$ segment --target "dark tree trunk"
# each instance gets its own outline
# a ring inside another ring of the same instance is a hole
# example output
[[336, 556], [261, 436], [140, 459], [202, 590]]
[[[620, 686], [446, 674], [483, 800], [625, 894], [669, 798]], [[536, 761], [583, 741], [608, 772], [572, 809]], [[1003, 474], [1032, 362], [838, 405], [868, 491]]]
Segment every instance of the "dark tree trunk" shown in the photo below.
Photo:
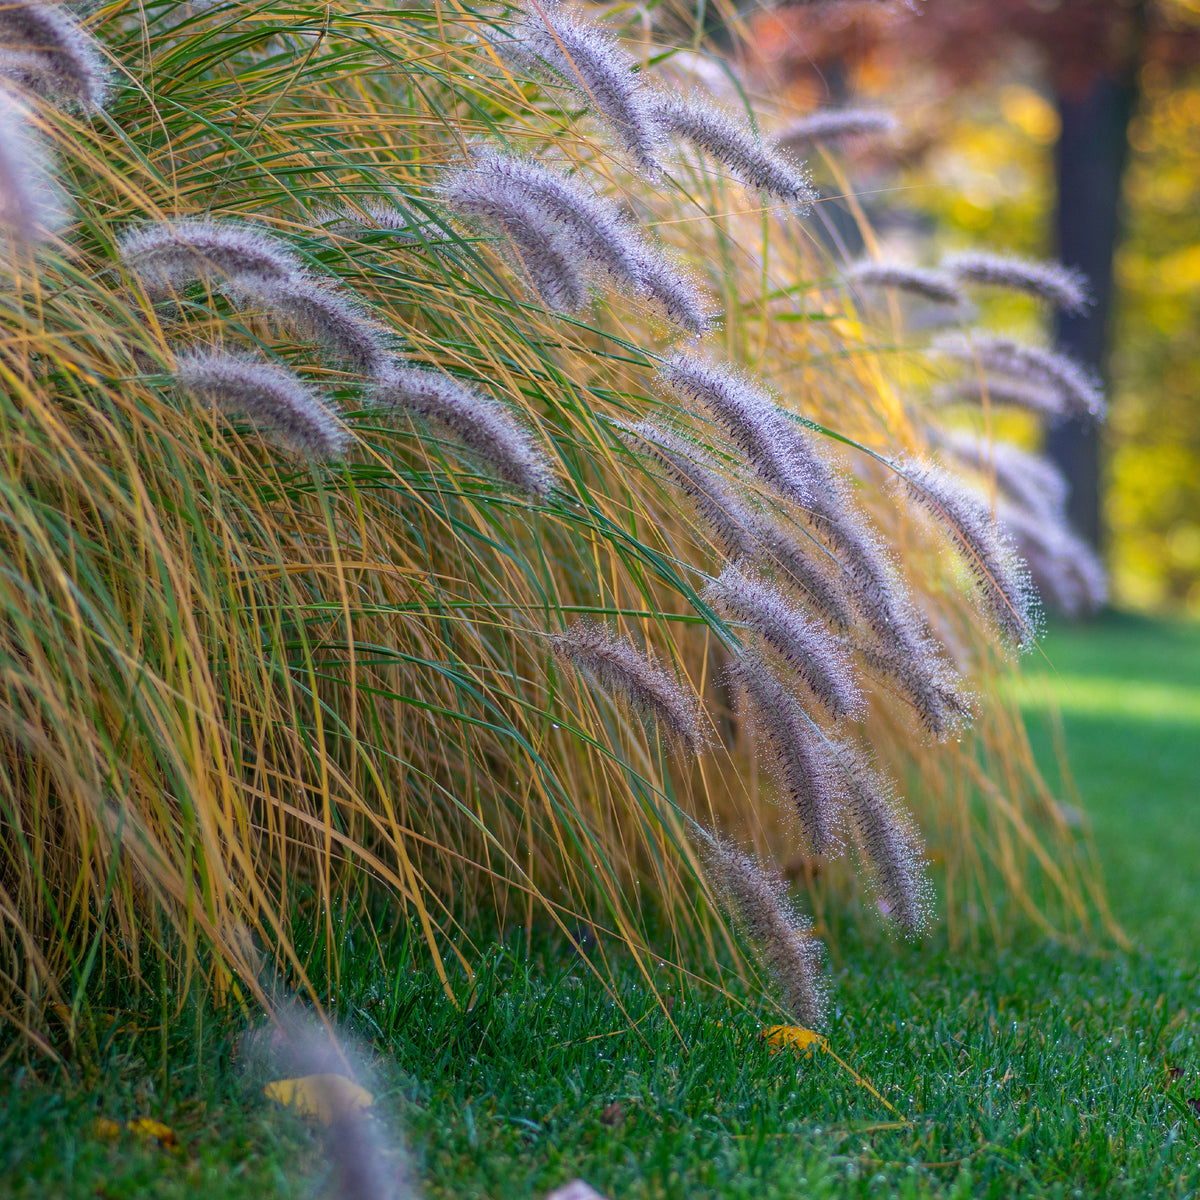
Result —
[[[1137, 101], [1140, 37], [1134, 37], [1127, 69], [1120, 78], [1100, 74], [1080, 93], [1060, 95], [1058, 103], [1062, 129], [1056, 151], [1057, 210], [1056, 215], [1057, 252], [1062, 261], [1088, 275], [1096, 303], [1080, 316], [1059, 315], [1056, 325], [1057, 346], [1106, 378], [1109, 321], [1111, 316], [1114, 254], [1120, 230], [1122, 181], [1128, 154], [1128, 128]], [[1069, 514], [1076, 531], [1098, 548], [1102, 540], [1100, 493], [1100, 438], [1095, 422], [1085, 418], [1071, 418], [1057, 423], [1049, 432], [1046, 449], [1064, 473], [1070, 485]]]

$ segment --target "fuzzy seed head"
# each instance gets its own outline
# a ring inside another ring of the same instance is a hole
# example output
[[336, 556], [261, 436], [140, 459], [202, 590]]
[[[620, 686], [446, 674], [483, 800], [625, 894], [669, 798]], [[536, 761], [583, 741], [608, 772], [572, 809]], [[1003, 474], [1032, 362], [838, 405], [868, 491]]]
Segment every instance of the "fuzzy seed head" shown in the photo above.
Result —
[[946, 530], [973, 577], [988, 612], [997, 627], [1010, 642], [1022, 649], [1031, 644], [1037, 629], [1037, 611], [1027, 570], [1012, 545], [987, 508], [954, 477], [928, 464], [913, 462], [904, 466], [902, 476], [907, 494], [933, 515]]
[[881, 110], [841, 109], [816, 112], [788, 126], [777, 140], [779, 145], [796, 152], [805, 152], [815, 144], [824, 143], [829, 144], [870, 137], [882, 137], [890, 135], [899, 128], [899, 123], [891, 113]]
[[35, 241], [62, 223], [63, 215], [52, 188], [49, 161], [40, 144], [27, 125], [25, 110], [13, 99], [0, 91], [0, 241], [9, 238], [26, 242]]
[[943, 260], [942, 268], [959, 282], [1016, 290], [1042, 300], [1069, 314], [1081, 314], [1092, 302], [1085, 275], [1058, 262], [1046, 262], [979, 252], [956, 254]]
[[59, 106], [91, 113], [103, 108], [107, 92], [107, 72], [94, 40], [67, 10], [56, 5], [7, 0], [0, 8], [0, 75], [12, 79], [21, 86]]
[[864, 713], [863, 698], [855, 680], [853, 664], [843, 644], [820, 621], [810, 620], [790, 604], [779, 590], [730, 566], [705, 590], [705, 595], [726, 616], [747, 626], [765, 642], [798, 677], [837, 721], [848, 715], [858, 717]]
[[230, 415], [244, 415], [291, 452], [314, 461], [334, 460], [344, 456], [350, 441], [349, 434], [330, 408], [321, 402], [300, 379], [282, 367], [213, 351], [189, 351], [178, 355], [176, 362], [176, 380], [180, 387]]
[[1099, 418], [1103, 416], [1105, 404], [1101, 385], [1092, 373], [1069, 356], [1000, 336], [976, 333], [969, 339], [956, 335], [938, 339], [935, 345], [943, 354], [981, 369], [1051, 389], [1060, 396], [1063, 408], [1069, 413]]
[[664, 93], [655, 98], [652, 108], [653, 118], [664, 133], [683, 137], [726, 166], [743, 185], [796, 204], [807, 206], [816, 198], [806, 171], [776, 147], [763, 141], [747, 126], [707, 99], [695, 96], [685, 97]]
[[844, 800], [840, 773], [826, 737], [787, 688], [775, 678], [764, 661], [749, 651], [729, 669], [729, 681], [747, 701], [754, 718], [756, 731], [770, 749], [768, 769], [797, 814], [803, 832], [814, 855], [834, 855], [841, 848], [836, 829]]
[[644, 721], [652, 723], [690, 755], [699, 754], [705, 743], [699, 704], [695, 696], [685, 691], [670, 673], [662, 667], [655, 656], [638, 649], [631, 641], [617, 637], [600, 623], [582, 622], [550, 639], [551, 649], [558, 659], [591, 676], [600, 688], [612, 695], [623, 698]]
[[1063, 415], [1065, 408], [1062, 395], [1052, 387], [1027, 379], [1007, 379], [1002, 377], [974, 375], [937, 388], [930, 399], [939, 406], [960, 403], [983, 404], [1020, 407], [1044, 416], [1055, 417]]
[[699, 356], [675, 355], [660, 368], [660, 379], [693, 408], [699, 407], [722, 427], [763, 480], [787, 497], [803, 505], [811, 503], [814, 493], [833, 485], [831, 473], [816, 453], [812, 440], [785, 416], [768, 392], [744, 378]]
[[881, 641], [859, 648], [863, 664], [869, 672], [892, 682], [911, 706], [921, 727], [928, 736], [940, 741], [958, 733], [969, 724], [974, 714], [972, 697], [965, 689], [962, 679], [931, 640], [926, 638], [917, 643], [898, 646], [892, 641]]
[[377, 382], [369, 397], [374, 407], [418, 415], [444, 428], [493, 475], [537, 499], [547, 498], [554, 484], [554, 476], [544, 456], [530, 435], [503, 406], [464, 386], [442, 372], [415, 367], [391, 366]]
[[845, 280], [853, 285], [893, 289], [908, 292], [936, 304], [958, 307], [965, 299], [952, 278], [940, 272], [893, 262], [865, 260], [850, 265], [842, 275]]
[[347, 295], [322, 282], [303, 278], [285, 278], [262, 280], [246, 275], [231, 278], [223, 289], [236, 304], [261, 308], [296, 331], [299, 335], [326, 348], [334, 358], [365, 374], [378, 376], [388, 362], [388, 347], [382, 332], [364, 316], [359, 304]]
[[167, 293], [195, 279], [214, 281], [247, 280], [262, 284], [285, 280], [299, 280], [304, 274], [298, 258], [269, 231], [244, 224], [185, 219], [171, 222], [158, 222], [128, 231], [119, 241], [119, 254], [131, 272], [137, 275], [152, 295]]
[[701, 289], [693, 272], [672, 256], [660, 249], [644, 244], [636, 252], [634, 280], [637, 290], [659, 305], [670, 321], [698, 337], [704, 336], [710, 329], [718, 313], [711, 300]]
[[515, 258], [548, 308], [560, 312], [576, 312], [584, 307], [587, 297], [587, 262], [578, 241], [546, 213], [543, 205], [531, 199], [527, 192], [514, 190], [508, 180], [467, 168], [453, 173], [444, 180], [442, 193], [446, 203], [464, 216], [479, 222], [508, 239]]
[[825, 1026], [829, 993], [822, 969], [822, 948], [810, 921], [798, 914], [788, 899], [786, 885], [780, 877], [768, 873], [756, 860], [720, 838], [699, 830], [696, 843], [711, 883], [751, 942], [758, 957], [781, 991], [782, 1006], [791, 1019], [810, 1031]]
[[1091, 546], [1071, 530], [1063, 515], [1031, 511], [1019, 505], [1000, 505], [997, 515], [998, 522], [1014, 540], [1031, 573], [1034, 586], [1045, 603], [1071, 618], [1078, 618], [1098, 611], [1108, 600], [1107, 574], [1101, 561]]
[[989, 446], [973, 435], [960, 431], [933, 435], [933, 442], [957, 463], [984, 477], [994, 476], [996, 484], [1012, 501], [1032, 512], [1060, 519], [1065, 509], [1069, 492], [1069, 485], [1057, 466], [1048, 457], [1028, 453], [1009, 443], [996, 441]]

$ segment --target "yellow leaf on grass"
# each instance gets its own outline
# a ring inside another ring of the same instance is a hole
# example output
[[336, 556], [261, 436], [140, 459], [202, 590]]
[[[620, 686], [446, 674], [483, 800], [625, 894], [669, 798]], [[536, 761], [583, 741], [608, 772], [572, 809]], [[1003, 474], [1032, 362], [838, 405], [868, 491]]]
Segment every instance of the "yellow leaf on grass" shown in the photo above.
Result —
[[813, 1046], [825, 1050], [825, 1039], [820, 1035], [803, 1027], [783, 1025], [766, 1026], [759, 1035], [766, 1041], [771, 1054], [786, 1048], [802, 1051], [811, 1056]]
[[95, 1135], [100, 1138], [108, 1140], [114, 1140], [119, 1137], [122, 1131], [122, 1126], [117, 1122], [107, 1118], [98, 1118], [93, 1125]]
[[127, 1127], [131, 1132], [140, 1137], [156, 1139], [162, 1146], [175, 1147], [178, 1143], [174, 1130], [164, 1124], [149, 1118], [140, 1118], [127, 1123]]
[[371, 1106], [373, 1102], [373, 1095], [347, 1078], [337, 1074], [321, 1073], [294, 1079], [275, 1081], [267, 1084], [264, 1090], [267, 1097], [295, 1109], [303, 1115], [313, 1116], [328, 1126], [336, 1120]]

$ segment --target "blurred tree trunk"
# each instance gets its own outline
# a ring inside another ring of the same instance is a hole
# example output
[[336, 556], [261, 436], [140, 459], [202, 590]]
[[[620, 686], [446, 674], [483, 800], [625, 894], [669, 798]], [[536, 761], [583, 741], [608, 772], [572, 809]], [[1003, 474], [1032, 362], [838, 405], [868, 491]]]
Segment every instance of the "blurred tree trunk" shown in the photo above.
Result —
[[[1058, 346], [1106, 379], [1108, 336], [1112, 305], [1114, 259], [1121, 227], [1122, 183], [1129, 150], [1128, 129], [1137, 103], [1141, 36], [1133, 38], [1126, 67], [1119, 76], [1098, 74], [1079, 93], [1060, 91], [1057, 103], [1062, 127], [1055, 158], [1057, 190], [1055, 219], [1058, 255], [1065, 264], [1080, 269], [1091, 281], [1095, 305], [1079, 316], [1060, 315], [1055, 323]], [[1088, 418], [1071, 418], [1059, 422], [1048, 432], [1047, 449], [1070, 483], [1069, 516], [1077, 531], [1097, 548], [1103, 539], [1100, 497], [1100, 441], [1098, 425]]]

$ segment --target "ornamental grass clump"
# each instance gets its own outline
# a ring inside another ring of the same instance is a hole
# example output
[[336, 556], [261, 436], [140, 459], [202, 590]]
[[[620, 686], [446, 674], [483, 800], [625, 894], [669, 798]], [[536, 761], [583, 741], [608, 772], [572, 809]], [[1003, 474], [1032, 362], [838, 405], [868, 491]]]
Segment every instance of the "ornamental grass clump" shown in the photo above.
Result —
[[[11, 285], [1, 289], [0, 652], [11, 667], [0, 711], [0, 1011], [37, 1054], [64, 1060], [82, 1047], [75, 1022], [102, 970], [166, 990], [204, 979], [219, 997], [271, 1003], [238, 929], [253, 934], [270, 968], [310, 1002], [336, 984], [343, 954], [371, 953], [379, 915], [411, 929], [448, 1003], [468, 1008], [480, 926], [589, 925], [648, 965], [665, 957], [719, 988], [752, 961], [707, 901], [703, 868], [687, 849], [698, 819], [720, 839], [731, 829], [778, 861], [826, 855], [803, 900], [818, 914], [915, 929], [927, 872], [943, 885], [950, 943], [1009, 931], [1008, 911], [1035, 911], [1043, 928], [1073, 934], [1104, 922], [1092, 862], [1030, 762], [1015, 701], [994, 684], [1015, 648], [978, 612], [962, 546], [904, 490], [902, 466], [930, 452], [925, 423], [958, 414], [897, 393], [873, 335], [822, 246], [785, 189], [664, 135], [652, 112], [669, 46], [658, 28], [625, 26], [621, 12], [532, 6], [514, 23], [474, 12], [332, 5], [312, 12], [165, 3], [97, 9], [98, 53], [124, 81], [91, 123], [34, 94], [23, 96], [54, 149], [71, 209], [53, 236], [21, 146], [24, 108], [0, 135], [0, 179]], [[796, 1017], [820, 1015], [785, 965], [820, 959], [803, 919], [769, 915], [767, 875], [749, 886], [757, 951]], [[792, 116], [740, 79], [764, 153]], [[911, 825], [883, 778], [910, 780]], [[253, 426], [261, 437], [222, 436], [227, 418]]]

